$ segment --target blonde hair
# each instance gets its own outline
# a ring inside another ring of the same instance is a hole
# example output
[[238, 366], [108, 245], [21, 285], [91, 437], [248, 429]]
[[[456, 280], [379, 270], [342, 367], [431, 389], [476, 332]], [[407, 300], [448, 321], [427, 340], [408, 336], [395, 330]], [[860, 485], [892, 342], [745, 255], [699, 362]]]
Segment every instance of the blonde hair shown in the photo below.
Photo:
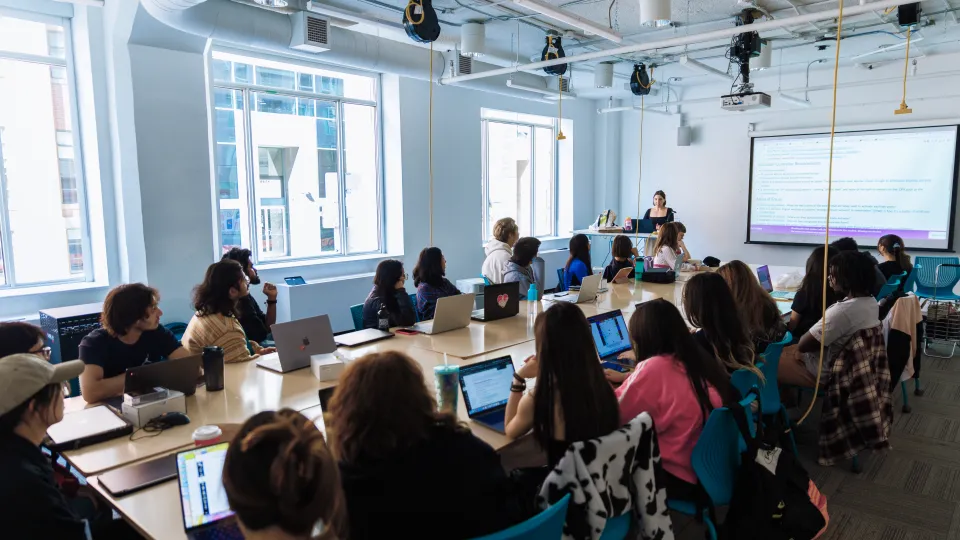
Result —
[[516, 222], [513, 218], [507, 217], [498, 220], [495, 224], [493, 230], [493, 234], [494, 238], [502, 242], [507, 243], [510, 237], [514, 234], [519, 234], [519, 229]]

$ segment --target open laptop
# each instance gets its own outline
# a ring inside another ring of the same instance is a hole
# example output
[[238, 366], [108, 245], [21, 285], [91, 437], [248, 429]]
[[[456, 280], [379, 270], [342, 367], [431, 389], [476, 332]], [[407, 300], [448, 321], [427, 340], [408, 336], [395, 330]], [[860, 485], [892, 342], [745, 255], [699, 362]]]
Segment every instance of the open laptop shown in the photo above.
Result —
[[609, 312], [593, 316], [587, 319], [591, 329], [597, 352], [601, 362], [618, 362], [619, 355], [631, 349], [632, 347], [626, 323], [620, 309]]
[[149, 391], [156, 387], [160, 387], [180, 392], [187, 396], [193, 395], [196, 391], [201, 371], [202, 355], [198, 354], [176, 359], [168, 359], [163, 361], [146, 364], [126, 370], [124, 393], [145, 392]]
[[579, 291], [572, 291], [568, 293], [557, 293], [553, 295], [552, 300], [559, 301], [577, 303], [581, 303], [593, 301], [596, 297], [599, 291], [600, 282], [602, 281], [602, 274], [596, 274], [583, 278]]
[[519, 282], [502, 283], [484, 286], [484, 309], [472, 311], [471, 319], [483, 322], [489, 322], [515, 316], [519, 313], [520, 289]]
[[469, 418], [493, 430], [501, 433], [505, 433], [505, 412], [515, 369], [510, 355], [482, 362], [459, 368], [459, 380]]
[[222, 471], [229, 443], [224, 442], [215, 445], [187, 450], [176, 455], [176, 463], [183, 521], [187, 538], [198, 540], [207, 539], [236, 539], [240, 540], [244, 538], [236, 522], [234, 512], [230, 509], [222, 481]]
[[290, 286], [305, 285], [306, 283], [305, 279], [301, 276], [294, 276], [292, 277], [285, 277], [284, 280], [286, 284]]
[[340, 346], [353, 347], [362, 345], [395, 337], [391, 332], [368, 328], [361, 330], [335, 336], [335, 343]]
[[476, 296], [472, 293], [467, 293], [439, 298], [437, 302], [433, 320], [417, 323], [411, 329], [428, 335], [432, 335], [467, 327], [470, 322]]
[[796, 291], [774, 291], [768, 265], [764, 265], [757, 268], [757, 275], [761, 285], [773, 298], [785, 301], [793, 300], [796, 294]]
[[271, 330], [276, 344], [277, 352], [262, 356], [257, 365], [264, 368], [281, 373], [286, 373], [310, 366], [310, 356], [315, 355], [335, 352], [336, 346], [330, 322], [327, 314], [284, 323], [273, 324]]

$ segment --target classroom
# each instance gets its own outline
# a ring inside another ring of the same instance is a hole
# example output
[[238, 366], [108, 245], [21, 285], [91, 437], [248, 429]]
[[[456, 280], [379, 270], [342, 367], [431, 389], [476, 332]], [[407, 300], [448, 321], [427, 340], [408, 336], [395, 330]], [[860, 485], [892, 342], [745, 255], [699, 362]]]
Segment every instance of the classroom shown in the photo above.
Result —
[[0, 0], [0, 539], [515, 539], [960, 539], [960, 371], [953, 364], [960, 333], [960, 256], [955, 242], [960, 178], [960, 4], [952, 0], [59, 0]]

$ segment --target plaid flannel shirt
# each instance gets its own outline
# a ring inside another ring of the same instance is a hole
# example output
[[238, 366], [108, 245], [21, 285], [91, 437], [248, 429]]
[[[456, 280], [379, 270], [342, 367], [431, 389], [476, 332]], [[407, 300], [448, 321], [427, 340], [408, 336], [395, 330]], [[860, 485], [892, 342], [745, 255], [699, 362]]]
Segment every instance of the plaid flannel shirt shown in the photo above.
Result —
[[819, 464], [829, 467], [838, 461], [852, 458], [866, 448], [880, 449], [889, 447], [888, 439], [893, 418], [893, 406], [890, 394], [890, 372], [881, 325], [872, 328], [861, 330], [850, 339], [834, 362], [825, 390], [819, 432]]

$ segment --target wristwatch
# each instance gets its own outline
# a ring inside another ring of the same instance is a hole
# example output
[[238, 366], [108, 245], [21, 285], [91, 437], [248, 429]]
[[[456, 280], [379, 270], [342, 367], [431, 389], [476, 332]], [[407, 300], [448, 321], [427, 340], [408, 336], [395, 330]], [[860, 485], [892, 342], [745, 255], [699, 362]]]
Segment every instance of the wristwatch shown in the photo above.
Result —
[[277, 304], [277, 300], [269, 300], [269, 299], [265, 301], [266, 306], [267, 305], [275, 305]]

